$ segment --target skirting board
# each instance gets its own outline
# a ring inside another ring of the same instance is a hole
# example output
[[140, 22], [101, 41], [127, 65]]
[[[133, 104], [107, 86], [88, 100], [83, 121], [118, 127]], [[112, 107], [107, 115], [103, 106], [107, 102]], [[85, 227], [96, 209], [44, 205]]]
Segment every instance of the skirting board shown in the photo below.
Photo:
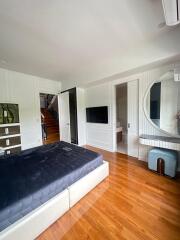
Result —
[[33, 240], [66, 212], [85, 195], [99, 183], [105, 178], [109, 175], [109, 166], [108, 162], [104, 161], [103, 160], [103, 164], [79, 180], [73, 184], [68, 188], [51, 199], [19, 220], [8, 227], [1, 232], [0, 233], [0, 240]]

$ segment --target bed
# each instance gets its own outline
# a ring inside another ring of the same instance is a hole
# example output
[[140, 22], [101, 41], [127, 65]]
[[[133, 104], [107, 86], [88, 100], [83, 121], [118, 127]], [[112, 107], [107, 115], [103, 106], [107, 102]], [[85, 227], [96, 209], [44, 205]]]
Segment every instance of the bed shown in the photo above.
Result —
[[19, 154], [0, 157], [0, 187], [1, 191], [0, 204], [0, 239], [6, 240], [11, 239], [33, 239], [38, 235], [53, 222], [67, 211], [81, 198], [107, 176], [109, 171], [108, 164], [103, 159], [101, 154], [61, 141], [54, 144], [51, 144], [23, 151]]

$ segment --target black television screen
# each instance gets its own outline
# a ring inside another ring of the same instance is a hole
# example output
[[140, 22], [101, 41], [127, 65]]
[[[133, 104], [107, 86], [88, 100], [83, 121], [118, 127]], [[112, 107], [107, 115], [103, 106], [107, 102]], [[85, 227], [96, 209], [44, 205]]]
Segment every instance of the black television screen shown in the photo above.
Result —
[[86, 118], [87, 122], [92, 123], [103, 123], [107, 124], [108, 122], [108, 108], [107, 106], [103, 106], [101, 107], [96, 107], [86, 108]]

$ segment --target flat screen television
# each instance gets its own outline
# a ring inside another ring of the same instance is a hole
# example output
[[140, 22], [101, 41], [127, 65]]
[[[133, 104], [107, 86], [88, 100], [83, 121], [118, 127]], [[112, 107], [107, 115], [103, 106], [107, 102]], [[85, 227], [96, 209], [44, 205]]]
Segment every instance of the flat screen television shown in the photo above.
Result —
[[90, 123], [99, 123], [108, 124], [108, 107], [106, 106], [102, 106], [100, 107], [96, 107], [86, 108], [86, 121]]

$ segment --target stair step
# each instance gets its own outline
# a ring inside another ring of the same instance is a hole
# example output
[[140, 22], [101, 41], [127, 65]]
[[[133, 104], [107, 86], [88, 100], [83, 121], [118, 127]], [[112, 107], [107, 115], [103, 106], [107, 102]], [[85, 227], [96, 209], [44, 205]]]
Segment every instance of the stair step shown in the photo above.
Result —
[[49, 125], [44, 125], [48, 128], [54, 128], [59, 129], [59, 126], [51, 125], [53, 124], [47, 124]]
[[55, 133], [59, 134], [59, 131], [49, 131], [48, 129], [47, 133], [48, 135], [53, 134], [57, 134]]
[[47, 127], [47, 130], [50, 131], [51, 130], [59, 132], [59, 128], [55, 128]]
[[44, 117], [43, 121], [47, 129], [47, 140], [44, 141], [45, 144], [59, 141], [59, 125], [57, 120], [53, 118], [53, 115], [46, 109], [41, 109], [41, 113], [45, 116]]
[[56, 121], [44, 121], [45, 124], [50, 124], [59, 125]]

